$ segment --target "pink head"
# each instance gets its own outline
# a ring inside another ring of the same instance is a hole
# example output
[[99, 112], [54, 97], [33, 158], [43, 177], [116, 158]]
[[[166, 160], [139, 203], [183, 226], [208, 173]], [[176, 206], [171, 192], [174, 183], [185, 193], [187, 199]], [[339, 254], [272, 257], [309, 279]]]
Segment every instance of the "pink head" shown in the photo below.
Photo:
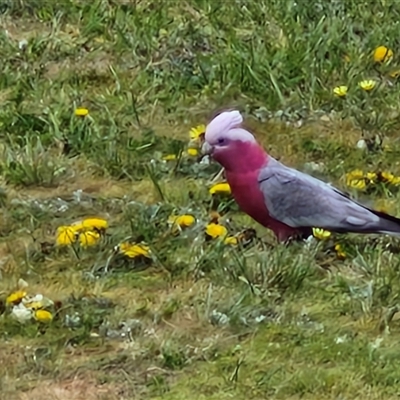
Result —
[[233, 111], [225, 111], [217, 116], [210, 122], [206, 128], [205, 137], [205, 143], [203, 147], [203, 151], [208, 153], [228, 171], [235, 172], [235, 171], [242, 172], [257, 170], [266, 164], [268, 156], [258, 144], [254, 136], [249, 132], [241, 127], [243, 118], [239, 111], [235, 110]]

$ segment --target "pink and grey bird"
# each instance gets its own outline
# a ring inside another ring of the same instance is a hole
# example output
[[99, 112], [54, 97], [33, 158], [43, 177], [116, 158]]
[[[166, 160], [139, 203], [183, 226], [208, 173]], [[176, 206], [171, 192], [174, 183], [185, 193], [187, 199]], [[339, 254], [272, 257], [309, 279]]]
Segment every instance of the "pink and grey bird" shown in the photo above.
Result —
[[340, 233], [379, 233], [400, 236], [400, 219], [378, 211], [373, 210], [353, 200], [346, 194], [334, 187], [318, 179], [284, 165], [266, 153], [252, 134], [241, 126], [243, 119], [238, 110], [223, 112], [214, 118], [206, 128], [203, 152], [209, 154], [224, 167], [226, 178], [231, 188], [232, 194], [241, 209], [259, 223], [272, 230], [280, 242], [295, 237], [305, 237], [311, 234], [313, 227]]

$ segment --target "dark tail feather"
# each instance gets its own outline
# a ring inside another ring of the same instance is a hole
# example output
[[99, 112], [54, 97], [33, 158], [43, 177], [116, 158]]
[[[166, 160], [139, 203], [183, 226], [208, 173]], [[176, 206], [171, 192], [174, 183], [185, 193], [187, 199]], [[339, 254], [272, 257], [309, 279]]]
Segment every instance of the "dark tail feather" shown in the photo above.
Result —
[[372, 234], [386, 234], [394, 236], [400, 236], [400, 218], [395, 217], [389, 214], [371, 209], [364, 206], [363, 207], [380, 218], [379, 222], [371, 224], [366, 225], [357, 229], [352, 230], [352, 229], [345, 228], [341, 230], [333, 230], [334, 232], [339, 233], [347, 233]]
[[400, 236], [400, 218], [398, 218], [380, 211], [372, 210], [370, 209], [371, 212], [379, 217], [380, 217], [380, 222], [378, 226], [377, 227], [377, 232], [380, 232], [389, 234], [395, 236]]

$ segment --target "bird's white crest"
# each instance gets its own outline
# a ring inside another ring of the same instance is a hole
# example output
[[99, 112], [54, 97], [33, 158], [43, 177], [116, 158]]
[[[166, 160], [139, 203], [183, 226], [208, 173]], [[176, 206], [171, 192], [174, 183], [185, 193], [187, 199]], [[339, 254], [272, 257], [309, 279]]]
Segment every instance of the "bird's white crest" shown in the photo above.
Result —
[[241, 128], [236, 128], [238, 129], [231, 129], [227, 135], [227, 137], [231, 140], [237, 140], [243, 142], [250, 142], [257, 143], [255, 138], [250, 132], [246, 130]]
[[211, 121], [206, 128], [205, 136], [205, 140], [210, 144], [216, 142], [221, 137], [227, 137], [232, 140], [249, 141], [255, 142], [254, 136], [249, 132], [244, 129], [240, 128], [241, 123], [243, 122], [243, 118], [239, 111], [235, 110], [231, 111], [227, 111], [220, 114]]

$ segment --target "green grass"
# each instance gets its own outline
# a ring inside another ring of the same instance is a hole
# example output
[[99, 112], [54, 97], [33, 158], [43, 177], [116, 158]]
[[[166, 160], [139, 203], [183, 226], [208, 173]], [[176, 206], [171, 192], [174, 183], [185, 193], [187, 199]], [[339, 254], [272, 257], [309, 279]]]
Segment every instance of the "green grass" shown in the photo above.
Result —
[[[389, 75], [400, 69], [398, 29], [400, 6], [396, 1], [360, 1], [322, 2], [266, 0], [258, 1], [63, 1], [59, 3], [20, 0], [1, 3], [0, 147], [1, 205], [0, 243], [1, 343], [0, 389], [6, 398], [27, 399], [301, 399], [398, 399], [399, 370], [399, 326], [400, 260], [397, 240], [386, 237], [337, 235], [324, 242], [277, 244], [272, 234], [239, 212], [229, 199], [211, 197], [208, 190], [219, 166], [202, 164], [185, 155], [191, 127], [207, 122], [216, 109], [238, 107], [263, 146], [274, 157], [340, 186], [371, 206], [384, 207], [392, 214], [400, 215], [398, 188], [381, 182], [361, 191], [347, 188], [345, 174], [355, 169], [400, 174], [399, 156], [400, 98], [397, 79]], [[41, 293], [55, 302], [51, 324], [17, 323], [3, 302], [18, 286], [20, 278], [27, 282], [29, 294]], [[110, 225], [95, 247], [55, 247], [56, 228], [90, 216], [105, 217]], [[219, 209], [231, 235], [255, 227], [258, 238], [251, 246], [232, 248], [216, 240], [205, 241], [204, 228], [210, 220], [210, 211]], [[146, 242], [151, 248], [152, 262], [128, 262], [113, 249], [127, 239]], [[167, 222], [170, 214], [194, 214], [198, 223], [174, 236]], [[373, 50], [382, 44], [395, 52], [390, 63], [374, 64]], [[364, 92], [357, 84], [368, 78], [378, 82], [372, 92]], [[333, 88], [346, 84], [350, 89], [344, 98], [335, 97]], [[333, 247], [339, 243], [348, 255], [339, 260]], [[89, 116], [74, 116], [76, 107], [87, 107]], [[164, 162], [162, 156], [175, 153], [177, 160]], [[367, 149], [356, 148], [358, 140], [365, 139]], [[318, 170], [312, 169], [311, 162], [320, 164]]]

